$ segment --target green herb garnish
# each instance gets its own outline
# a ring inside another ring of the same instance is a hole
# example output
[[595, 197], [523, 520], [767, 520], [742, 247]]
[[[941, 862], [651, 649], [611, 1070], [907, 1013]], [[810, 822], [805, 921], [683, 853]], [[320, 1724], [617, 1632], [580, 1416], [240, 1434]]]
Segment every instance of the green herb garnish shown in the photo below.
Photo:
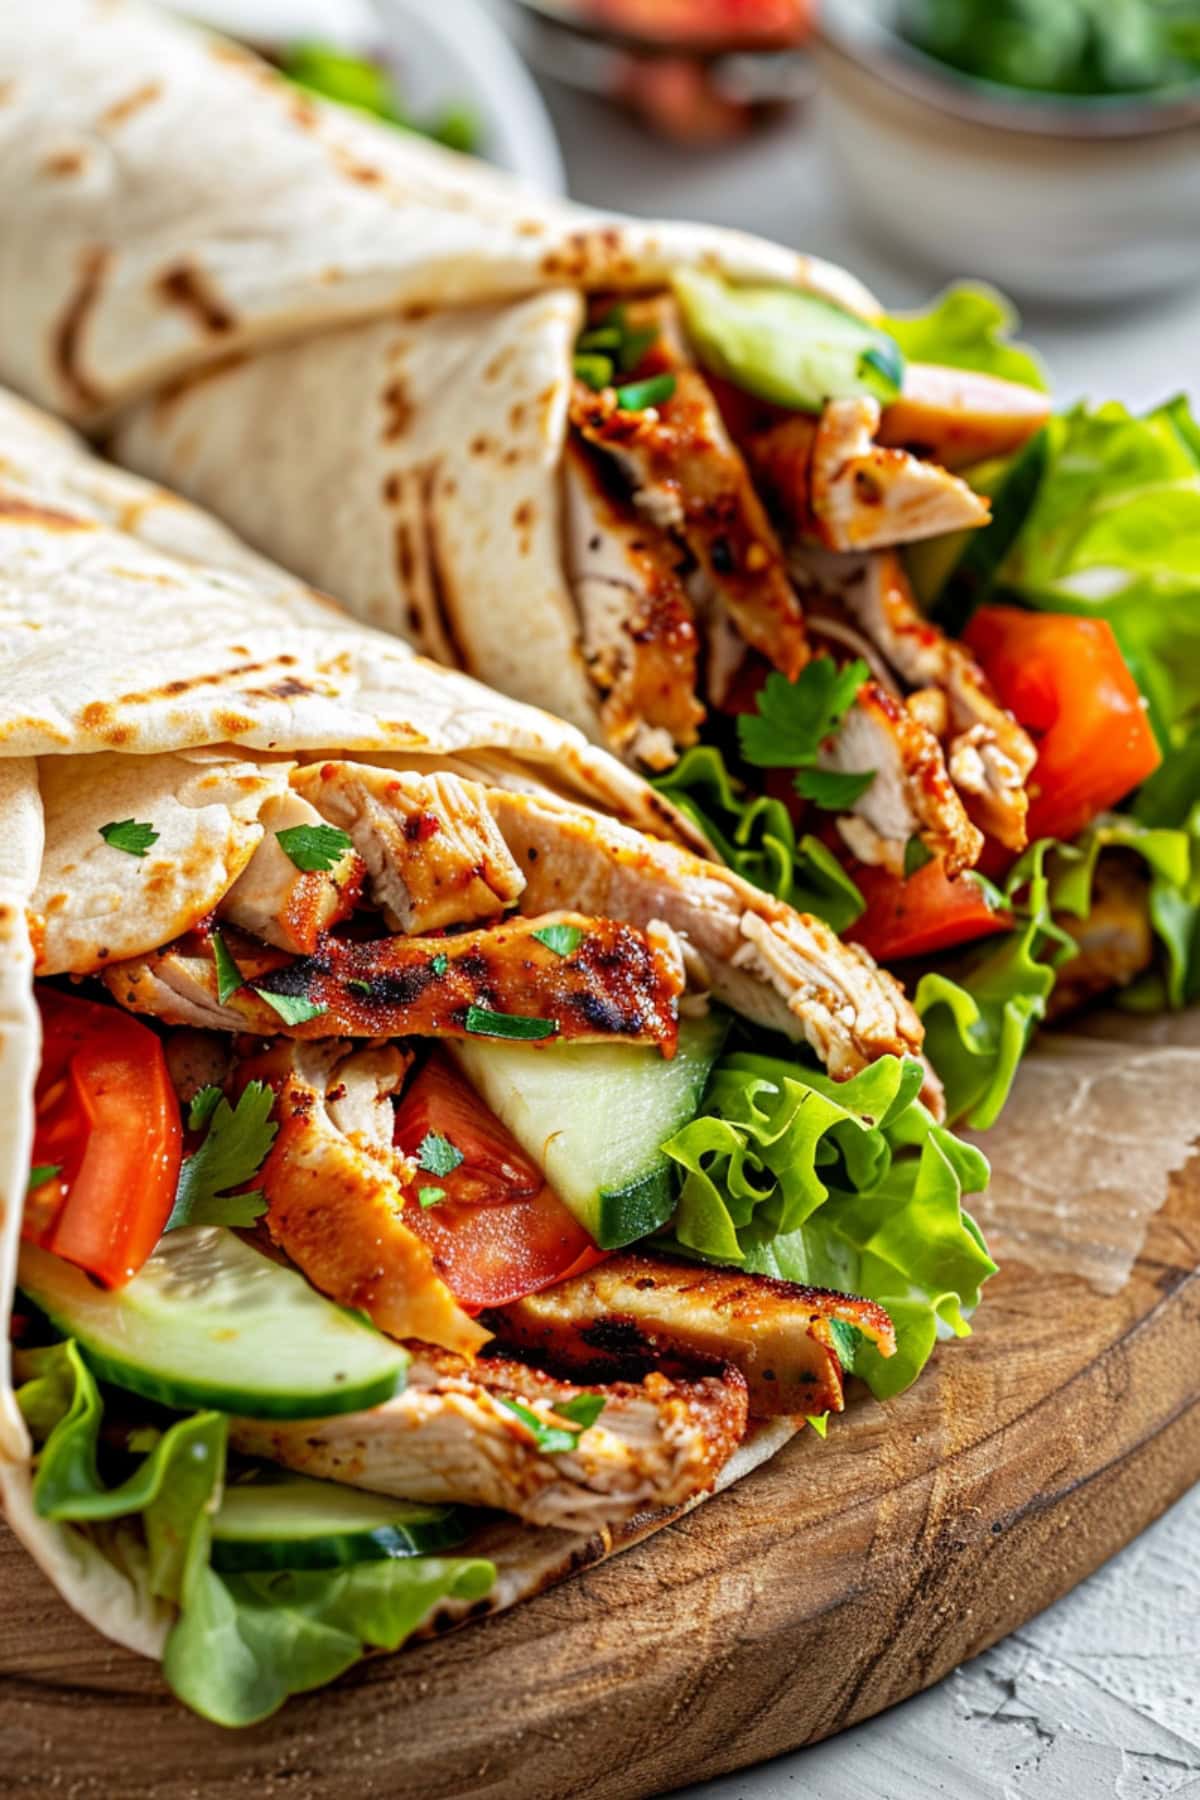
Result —
[[530, 935], [558, 955], [564, 957], [571, 955], [583, 940], [584, 932], [580, 927], [558, 923], [554, 923], [533, 931]]
[[120, 821], [110, 822], [98, 828], [99, 833], [109, 846], [140, 858], [145, 856], [152, 845], [159, 840], [159, 835], [149, 823], [130, 818]]
[[447, 1176], [463, 1163], [464, 1155], [449, 1139], [430, 1130], [419, 1145], [415, 1158], [418, 1168], [437, 1176]]
[[743, 715], [738, 720], [739, 747], [745, 760], [756, 767], [800, 768], [814, 763], [821, 746], [842, 721], [870, 672], [861, 658], [839, 670], [831, 657], [824, 656], [811, 659], [794, 683], [777, 671], [771, 671], [758, 696], [755, 713]]
[[448, 966], [448, 957], [443, 953], [438, 953], [431, 960], [431, 968], [434, 975], [440, 978], [446, 973]]
[[418, 1200], [421, 1208], [428, 1208], [437, 1205], [446, 1198], [446, 1192], [444, 1188], [430, 1185], [418, 1188]]
[[498, 1012], [472, 1004], [468, 1007], [465, 1024], [466, 1031], [471, 1034], [489, 1036], [517, 1041], [534, 1041], [549, 1038], [558, 1032], [557, 1022], [546, 1018], [525, 1016]]
[[594, 391], [600, 391], [611, 383], [613, 372], [613, 364], [610, 357], [598, 354], [578, 353], [573, 357], [573, 372], [577, 378]]
[[904, 853], [903, 870], [905, 879], [909, 879], [934, 859], [934, 854], [920, 838], [914, 835], [907, 840]]
[[219, 1003], [224, 1005], [238, 989], [245, 985], [245, 979], [227, 946], [219, 929], [213, 928], [210, 935], [217, 980], [217, 995]]
[[671, 398], [675, 391], [677, 383], [674, 373], [667, 372], [618, 387], [616, 391], [618, 404], [624, 411], [639, 411], [658, 406]]
[[327, 1004], [316, 1003], [302, 996], [278, 993], [256, 986], [253, 991], [273, 1009], [287, 1025], [297, 1025], [323, 1015], [328, 1011]]
[[39, 1164], [31, 1168], [27, 1186], [27, 1193], [31, 1193], [54, 1178], [60, 1175], [62, 1164]]
[[234, 1109], [218, 1090], [203, 1088], [193, 1104], [216, 1091], [215, 1101], [202, 1100], [208, 1131], [196, 1151], [182, 1162], [174, 1203], [165, 1230], [196, 1225], [250, 1226], [265, 1212], [267, 1203], [261, 1189], [232, 1194], [228, 1190], [242, 1187], [259, 1173], [279, 1129], [270, 1117], [275, 1095], [265, 1082], [251, 1081], [244, 1089]]
[[849, 810], [873, 783], [877, 771], [839, 771], [816, 768], [804, 768], [796, 773], [793, 785], [796, 793], [827, 811], [840, 812]]
[[222, 1097], [222, 1089], [214, 1084], [205, 1084], [192, 1098], [188, 1113], [188, 1129], [194, 1132], [201, 1130], [209, 1121]]
[[539, 1450], [548, 1455], [567, 1453], [574, 1450], [583, 1431], [595, 1423], [605, 1406], [605, 1397], [595, 1394], [580, 1394], [570, 1401], [554, 1404], [555, 1418], [571, 1421], [569, 1427], [552, 1424], [521, 1402], [506, 1397], [496, 1396], [497, 1403], [519, 1420], [530, 1430]]
[[316, 825], [301, 825], [278, 831], [275, 835], [282, 849], [297, 868], [304, 872], [329, 872], [352, 848], [352, 840], [346, 832], [322, 822]]

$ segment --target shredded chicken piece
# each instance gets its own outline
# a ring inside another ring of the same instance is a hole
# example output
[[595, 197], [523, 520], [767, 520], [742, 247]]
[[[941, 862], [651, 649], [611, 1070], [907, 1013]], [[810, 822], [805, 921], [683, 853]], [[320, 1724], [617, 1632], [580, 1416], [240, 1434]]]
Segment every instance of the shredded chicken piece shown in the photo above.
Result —
[[920, 690], [936, 690], [944, 694], [948, 717], [945, 727], [947, 764], [954, 786], [972, 798], [974, 815], [986, 831], [1015, 852], [1026, 845], [1027, 780], [1037, 756], [1031, 738], [999, 702], [974, 657], [962, 643], [948, 637], [921, 613], [898, 557], [890, 550], [859, 558], [834, 557], [804, 549], [792, 558], [793, 571], [809, 585], [815, 584], [836, 595], [905, 682]]
[[1149, 914], [1148, 883], [1139, 867], [1119, 855], [1103, 854], [1098, 861], [1093, 886], [1092, 905], [1085, 919], [1063, 916], [1058, 919], [1078, 944], [1078, 952], [1059, 968], [1048, 1006], [1048, 1018], [1059, 1019], [1108, 991], [1126, 986], [1150, 966], [1154, 953], [1154, 937]]
[[429, 1246], [405, 1223], [405, 1211], [418, 1203], [405, 1193], [402, 1181], [411, 1172], [383, 1129], [391, 1112], [391, 1097], [400, 1090], [410, 1058], [389, 1046], [345, 1055], [347, 1046], [329, 1040], [311, 1046], [285, 1042], [240, 1065], [239, 1078], [265, 1078], [277, 1086], [278, 1134], [259, 1178], [269, 1206], [264, 1220], [271, 1237], [319, 1290], [343, 1305], [365, 1312], [380, 1329], [397, 1338], [418, 1336], [470, 1357], [490, 1335], [463, 1311], [436, 1271]]
[[661, 295], [625, 304], [629, 331], [654, 330], [659, 335], [642, 367], [674, 374], [676, 386], [670, 398], [640, 411], [623, 410], [613, 387], [598, 394], [577, 381], [571, 403], [571, 421], [585, 439], [615, 459], [632, 485], [637, 506], [655, 524], [678, 535], [699, 564], [747, 643], [792, 678], [808, 659], [801, 608], [786, 571], [783, 553], [741, 454], [726, 430], [714, 393], [687, 350], [672, 297]]
[[[938, 740], [906, 707], [873, 682], [864, 683], [836, 733], [820, 748], [820, 767], [845, 772], [874, 770], [874, 780], [854, 804], [855, 822], [840, 821], [841, 832], [860, 860], [881, 863], [893, 874], [903, 875], [906, 843], [915, 835], [944, 861], [949, 876], [975, 864], [983, 847], [983, 836], [971, 822], [950, 779]], [[861, 822], [871, 830], [871, 838], [854, 828]], [[868, 844], [875, 853], [862, 854]]]
[[498, 1341], [583, 1378], [611, 1378], [674, 1357], [694, 1364], [738, 1367], [747, 1381], [751, 1416], [840, 1412], [844, 1407], [842, 1371], [829, 1321], [838, 1319], [863, 1331], [887, 1356], [894, 1351], [894, 1331], [886, 1312], [876, 1304], [842, 1294], [638, 1252], [626, 1252], [585, 1273], [484, 1315]]
[[564, 468], [569, 573], [580, 615], [583, 650], [593, 679], [603, 695], [601, 714], [609, 747], [658, 770], [670, 766], [680, 749], [694, 743], [705, 711], [696, 698], [698, 639], [691, 605], [679, 571], [681, 552], [671, 539], [614, 490], [595, 456], [574, 436], [566, 445]]
[[300, 869], [286, 852], [277, 835], [284, 830], [321, 825], [321, 815], [298, 793], [290, 791], [267, 801], [260, 816], [265, 833], [247, 865], [218, 906], [218, 917], [284, 950], [309, 955], [322, 934], [353, 911], [361, 890], [363, 866], [354, 850], [347, 850], [328, 871]]
[[696, 975], [720, 999], [755, 1022], [809, 1042], [836, 1077], [847, 1077], [882, 1054], [918, 1054], [923, 1029], [898, 983], [860, 948], [843, 944], [823, 922], [790, 909], [723, 867], [553, 798], [492, 789], [488, 799], [503, 836], [528, 877], [521, 907], [533, 912], [562, 903], [569, 893], [579, 905], [641, 922], [662, 919], [679, 935]]
[[402, 772], [341, 760], [309, 764], [293, 772], [292, 788], [320, 817], [347, 832], [366, 868], [370, 894], [392, 930], [416, 934], [490, 918], [510, 908], [521, 891], [522, 877], [490, 820], [482, 787], [452, 774]]
[[[654, 1043], [671, 1056], [677, 1037], [677, 1001], [684, 982], [680, 950], [661, 928], [655, 934], [612, 919], [556, 912], [443, 938], [326, 939], [314, 956], [294, 960], [247, 939], [226, 939], [246, 983], [221, 1002], [215, 960], [204, 941], [195, 937], [111, 967], [103, 978], [120, 1005], [173, 1023], [270, 1036], [280, 1033], [300, 1038], [488, 1035], [489, 1021], [470, 1015], [471, 1008], [553, 1024], [542, 1036], [574, 1041], [625, 1041]], [[554, 925], [579, 930], [579, 941], [564, 955], [537, 935]]]
[[[312, 1422], [230, 1421], [233, 1447], [315, 1476], [419, 1501], [497, 1508], [538, 1526], [589, 1531], [645, 1511], [673, 1507], [709, 1490], [747, 1429], [746, 1383], [735, 1369], [685, 1382], [652, 1372], [643, 1382], [584, 1389], [513, 1362], [485, 1357], [472, 1363], [416, 1345], [405, 1391], [377, 1409]], [[553, 1410], [586, 1391], [602, 1393], [605, 1408], [568, 1451], [539, 1450], [534, 1431], [505, 1402], [529, 1409], [547, 1427], [571, 1425]]]

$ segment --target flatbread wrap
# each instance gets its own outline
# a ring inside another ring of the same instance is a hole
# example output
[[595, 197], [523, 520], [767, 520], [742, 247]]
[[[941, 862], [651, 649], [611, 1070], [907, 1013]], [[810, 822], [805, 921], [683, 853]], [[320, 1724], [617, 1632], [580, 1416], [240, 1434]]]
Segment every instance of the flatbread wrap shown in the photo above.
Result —
[[31, 17], [0, 19], [0, 140], [10, 177], [0, 198], [0, 373], [47, 405], [106, 434], [114, 455], [210, 507], [250, 542], [437, 660], [553, 712], [655, 779], [710, 846], [747, 877], [847, 933], [909, 979], [953, 1116], [991, 1126], [1037, 1025], [1115, 989], [1141, 1007], [1178, 1007], [1200, 991], [1195, 831], [1196, 626], [1189, 544], [1200, 432], [1182, 401], [1137, 418], [1110, 406], [1053, 415], [1037, 361], [1008, 337], [1012, 319], [995, 294], [958, 288], [919, 318], [891, 318], [853, 276], [779, 246], [698, 225], [642, 222], [539, 197], [491, 170], [303, 93], [249, 53], [122, 0], [51, 0]]
[[509, 1604], [645, 1534], [746, 1472], [804, 1425], [835, 1429], [849, 1371], [884, 1396], [914, 1380], [940, 1335], [962, 1334], [993, 1265], [962, 1201], [987, 1180], [984, 1158], [939, 1123], [940, 1089], [921, 1057], [921, 1026], [898, 983], [826, 927], [695, 852], [688, 823], [638, 776], [570, 726], [434, 665], [253, 555], [192, 507], [96, 460], [60, 425], [0, 396], [0, 1058], [10, 1100], [0, 1132], [0, 1479], [8, 1521], [63, 1595], [101, 1631], [161, 1661], [173, 1691], [209, 1719], [246, 1725], [373, 1651]]

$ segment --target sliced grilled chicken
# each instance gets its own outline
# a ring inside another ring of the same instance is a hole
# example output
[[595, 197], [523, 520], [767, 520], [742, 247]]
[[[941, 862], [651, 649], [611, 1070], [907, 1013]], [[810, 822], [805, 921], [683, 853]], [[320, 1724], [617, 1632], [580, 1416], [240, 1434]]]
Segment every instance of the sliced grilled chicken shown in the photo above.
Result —
[[898, 983], [857, 946], [844, 945], [822, 921], [796, 913], [731, 872], [664, 842], [646, 838], [616, 823], [550, 797], [495, 789], [488, 800], [502, 834], [527, 877], [521, 908], [534, 913], [566, 902], [647, 924], [661, 918], [681, 937], [698, 981], [750, 1020], [809, 1043], [836, 1077], [846, 1077], [884, 1053], [918, 1054], [923, 1029]]
[[506, 1402], [526, 1408], [545, 1426], [576, 1430], [553, 1409], [588, 1391], [513, 1362], [487, 1358], [473, 1363], [416, 1346], [405, 1391], [379, 1408], [325, 1420], [290, 1422], [231, 1420], [231, 1441], [235, 1448], [317, 1476], [417, 1501], [454, 1502], [511, 1512], [532, 1525], [591, 1530], [647, 1510], [677, 1506], [710, 1488], [747, 1428], [746, 1385], [736, 1370], [682, 1382], [654, 1373], [640, 1383], [603, 1387], [604, 1410], [569, 1448], [550, 1453], [539, 1448], [535, 1433]]
[[[281, 1033], [298, 1038], [499, 1035], [518, 1036], [520, 1028], [496, 1026], [495, 1015], [525, 1019], [548, 1027], [529, 1035], [570, 1040], [650, 1042], [672, 1055], [677, 1035], [676, 1002], [685, 982], [679, 947], [662, 927], [645, 931], [608, 919], [556, 912], [445, 938], [326, 939], [314, 956], [293, 960], [246, 939], [226, 939], [246, 983], [221, 1002], [215, 958], [198, 936], [110, 968], [103, 977], [118, 1003], [169, 1023], [270, 1036]], [[581, 938], [566, 955], [536, 935], [553, 924], [578, 929]]]
[[598, 394], [577, 381], [571, 403], [571, 421], [589, 442], [615, 459], [632, 486], [637, 507], [654, 523], [679, 535], [748, 644], [793, 678], [807, 659], [802, 612], [786, 571], [782, 550], [741, 454], [729, 435], [709, 382], [691, 360], [680, 331], [676, 307], [668, 295], [627, 303], [626, 318], [629, 331], [656, 331], [656, 341], [638, 371], [673, 372], [676, 385], [669, 399], [640, 411], [623, 410], [613, 387]]
[[853, 815], [838, 820], [839, 831], [859, 861], [885, 866], [895, 875], [903, 875], [906, 844], [914, 835], [944, 860], [948, 874], [954, 875], [975, 864], [983, 847], [983, 836], [971, 822], [950, 779], [938, 739], [906, 706], [874, 682], [864, 683], [837, 732], [820, 748], [820, 767], [844, 772], [875, 771], [873, 782], [854, 803]]
[[329, 870], [302, 870], [286, 852], [277, 834], [300, 827], [320, 826], [322, 816], [298, 793], [289, 791], [267, 802], [260, 816], [265, 833], [245, 869], [220, 903], [217, 916], [284, 950], [300, 954], [311, 954], [322, 934], [353, 911], [361, 890], [363, 865], [353, 850], [347, 850]]
[[1047, 1007], [1050, 1019], [1066, 1016], [1098, 996], [1127, 985], [1150, 966], [1154, 952], [1154, 938], [1149, 913], [1147, 881], [1138, 866], [1117, 855], [1102, 855], [1097, 863], [1091, 907], [1085, 920], [1063, 915], [1059, 920], [1078, 944], [1078, 952], [1060, 967]]
[[678, 570], [682, 553], [668, 535], [643, 516], [608, 481], [598, 459], [578, 439], [570, 437], [564, 459], [568, 569], [580, 615], [582, 646], [593, 679], [603, 695], [601, 714], [609, 747], [655, 769], [668, 768], [681, 748], [694, 743], [705, 711], [696, 698], [698, 639], [691, 605]]
[[304, 766], [294, 772], [291, 786], [323, 819], [347, 832], [366, 868], [370, 894], [392, 931], [416, 934], [487, 919], [508, 910], [521, 891], [522, 878], [491, 821], [481, 787], [454, 775], [399, 772], [349, 761], [328, 761]]
[[790, 565], [807, 592], [815, 585], [840, 601], [905, 683], [919, 691], [910, 700], [910, 710], [920, 713], [934, 691], [944, 695], [944, 714], [927, 720], [946, 741], [947, 764], [953, 784], [972, 801], [972, 811], [986, 831], [1016, 852], [1026, 845], [1027, 780], [1037, 756], [1033, 742], [1008, 711], [1001, 706], [977, 662], [963, 643], [949, 638], [921, 613], [897, 555], [889, 550], [851, 559], [798, 548]]
[[793, 536], [813, 538], [830, 549], [848, 551], [900, 544], [986, 524], [990, 506], [961, 479], [935, 463], [921, 461], [904, 450], [881, 445], [875, 440], [881, 417], [878, 403], [868, 397], [830, 401], [818, 419], [796, 413], [746, 437], [743, 445], [755, 474]]
[[278, 1134], [259, 1178], [269, 1206], [264, 1220], [271, 1236], [316, 1287], [341, 1304], [365, 1312], [380, 1329], [397, 1338], [418, 1336], [465, 1355], [474, 1354], [490, 1336], [459, 1305], [436, 1271], [429, 1247], [405, 1223], [405, 1211], [418, 1203], [406, 1194], [401, 1179], [412, 1172], [390, 1144], [391, 1097], [400, 1090], [409, 1058], [391, 1047], [345, 1055], [347, 1046], [330, 1040], [316, 1045], [281, 1044], [262, 1058], [248, 1060], [238, 1071], [243, 1078], [265, 1077], [277, 1085]]
[[885, 446], [901, 447], [954, 471], [988, 459], [1014, 454], [1046, 423], [1052, 409], [1049, 395], [1026, 385], [972, 371], [911, 362], [906, 365], [901, 395], [884, 408], [875, 441]]
[[844, 1408], [842, 1368], [834, 1346], [831, 1319], [859, 1328], [887, 1356], [894, 1352], [895, 1336], [889, 1317], [877, 1304], [841, 1294], [632, 1251], [613, 1258], [590, 1271], [484, 1316], [501, 1344], [519, 1347], [552, 1366], [592, 1380], [624, 1375], [673, 1357], [690, 1363], [718, 1367], [732, 1362], [746, 1378], [751, 1416], [837, 1412]]

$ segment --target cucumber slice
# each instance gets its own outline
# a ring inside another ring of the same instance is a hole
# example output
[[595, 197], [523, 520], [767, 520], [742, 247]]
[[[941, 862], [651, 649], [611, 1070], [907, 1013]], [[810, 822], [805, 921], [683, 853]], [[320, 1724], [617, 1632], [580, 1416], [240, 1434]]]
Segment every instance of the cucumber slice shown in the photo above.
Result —
[[469, 1531], [467, 1516], [459, 1507], [413, 1503], [286, 1472], [268, 1470], [227, 1487], [213, 1525], [212, 1567], [226, 1573], [325, 1568], [439, 1552], [462, 1545]]
[[877, 326], [820, 298], [781, 286], [738, 286], [699, 271], [680, 271], [673, 281], [687, 331], [704, 366], [750, 393], [781, 406], [809, 413], [820, 412], [828, 400], [870, 395], [885, 405], [897, 397], [903, 384], [905, 359], [894, 339]]
[[529, 1155], [539, 1162], [552, 1186], [600, 1247], [617, 1249], [665, 1225], [675, 1205], [675, 1171], [660, 1146], [695, 1115], [727, 1030], [727, 1016], [711, 1012], [705, 1019], [682, 1022], [676, 1056], [668, 1062], [654, 1049], [616, 1045], [548, 1045], [537, 1049], [494, 1041], [455, 1041], [448, 1046], [468, 1079]]
[[315, 1418], [367, 1408], [386, 1401], [403, 1385], [408, 1353], [365, 1322], [317, 1293], [300, 1274], [273, 1261], [221, 1226], [183, 1228], [166, 1234], [144, 1268], [125, 1287], [107, 1292], [93, 1285], [83, 1271], [28, 1243], [21, 1248], [19, 1286], [64, 1334], [75, 1338], [97, 1377], [176, 1408], [208, 1408], [257, 1418]]

